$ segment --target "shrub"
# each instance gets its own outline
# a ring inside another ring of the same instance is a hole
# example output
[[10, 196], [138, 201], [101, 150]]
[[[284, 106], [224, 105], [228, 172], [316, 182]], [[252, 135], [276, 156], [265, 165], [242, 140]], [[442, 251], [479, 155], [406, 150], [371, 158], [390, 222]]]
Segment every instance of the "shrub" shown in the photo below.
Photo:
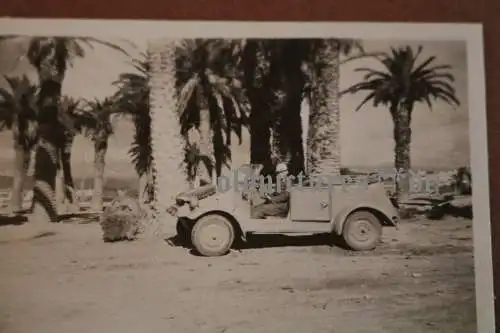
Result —
[[146, 216], [146, 212], [142, 210], [137, 200], [127, 196], [119, 196], [118, 198], [114, 199], [104, 211], [101, 217], [100, 224], [102, 229], [104, 241], [109, 242], [127, 240], [132, 240], [136, 239], [141, 230], [142, 223]]

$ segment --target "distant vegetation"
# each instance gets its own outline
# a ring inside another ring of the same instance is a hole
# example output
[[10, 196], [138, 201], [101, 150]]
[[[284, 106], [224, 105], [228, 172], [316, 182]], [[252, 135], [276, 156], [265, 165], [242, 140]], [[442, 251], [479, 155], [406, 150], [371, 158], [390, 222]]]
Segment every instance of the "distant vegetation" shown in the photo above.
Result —
[[[134, 197], [138, 197], [138, 185], [139, 181], [137, 177], [123, 178], [106, 177], [104, 185], [104, 201], [114, 198], [118, 189], [126, 191], [127, 194]], [[74, 179], [76, 186], [75, 186], [77, 190], [83, 189], [92, 190], [93, 188], [94, 179], [90, 177], [85, 179], [79, 178]], [[0, 175], [0, 190], [11, 190], [13, 183], [13, 177], [10, 176]], [[26, 182], [24, 185], [24, 190], [27, 191], [32, 189], [34, 184], [34, 177], [27, 177]]]

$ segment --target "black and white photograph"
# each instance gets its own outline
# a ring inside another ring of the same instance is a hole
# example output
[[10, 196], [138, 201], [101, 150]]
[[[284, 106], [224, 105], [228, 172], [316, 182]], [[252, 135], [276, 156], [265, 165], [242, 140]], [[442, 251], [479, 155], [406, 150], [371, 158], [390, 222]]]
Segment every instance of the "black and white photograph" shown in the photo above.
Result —
[[494, 331], [493, 294], [482, 32], [481, 25], [471, 24], [169, 22], [2, 19], [0, 34], [0, 266], [0, 332], [159, 332], [275, 332], [306, 331], [347, 333], [446, 332], [453, 333], [490, 332]]

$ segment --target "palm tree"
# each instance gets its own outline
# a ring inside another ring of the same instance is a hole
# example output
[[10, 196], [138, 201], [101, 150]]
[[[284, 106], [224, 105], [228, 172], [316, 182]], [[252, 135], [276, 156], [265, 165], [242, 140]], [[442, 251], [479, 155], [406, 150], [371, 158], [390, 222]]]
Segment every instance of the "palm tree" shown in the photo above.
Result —
[[124, 114], [132, 117], [135, 127], [134, 141], [129, 152], [136, 170], [140, 178], [139, 191], [140, 204], [152, 201], [154, 196], [154, 183], [153, 156], [151, 130], [152, 122], [149, 103], [149, 96], [150, 92], [149, 81], [149, 77], [150, 67], [148, 54], [142, 54], [142, 59], [132, 59], [132, 65], [136, 71], [132, 73], [122, 73], [114, 84], [119, 88], [114, 97], [116, 104], [115, 109]]
[[37, 120], [38, 112], [36, 104], [38, 89], [36, 85], [32, 84], [25, 75], [21, 78], [9, 77], [4, 77], [8, 85], [8, 89], [0, 88], [0, 129], [10, 129], [12, 132], [15, 155], [13, 172], [14, 170], [13, 185], [11, 195], [11, 208], [14, 214], [22, 210], [23, 193], [23, 189], [31, 157], [31, 153], [37, 141]]
[[[304, 98], [308, 99], [310, 106], [310, 121], [311, 127], [308, 132], [308, 169], [313, 173], [323, 172], [336, 173], [340, 170], [338, 135], [339, 112], [338, 107], [338, 70], [340, 64], [361, 57], [373, 56], [373, 54], [364, 53], [360, 43], [354, 40], [286, 39], [259, 40], [249, 39], [244, 42], [241, 51], [241, 62], [244, 75], [244, 85], [250, 103], [251, 158], [252, 163], [264, 163], [270, 159], [270, 155], [275, 155], [283, 162], [287, 162], [289, 171], [296, 175], [304, 171], [305, 165], [302, 132], [301, 108]], [[339, 55], [347, 55], [355, 52], [354, 56], [341, 60]]]
[[104, 178], [105, 160], [108, 147], [108, 142], [109, 138], [113, 133], [113, 129], [111, 121], [111, 117], [116, 111], [116, 102], [111, 98], [106, 98], [102, 101], [97, 99], [91, 100], [86, 102], [88, 110], [84, 113], [81, 113], [78, 118], [79, 124], [83, 130], [84, 135], [88, 137], [94, 145], [94, 186], [92, 200], [92, 208], [94, 212], [101, 212], [103, 208]]
[[[391, 52], [386, 54], [379, 59], [382, 69], [359, 68], [355, 71], [365, 73], [363, 81], [351, 86], [342, 93], [350, 93], [367, 92], [368, 94], [356, 109], [357, 110], [371, 100], [375, 108], [381, 105], [388, 107], [394, 125], [395, 155], [395, 169], [407, 176], [411, 166], [410, 154], [412, 113], [416, 103], [426, 103], [431, 110], [433, 102], [440, 100], [455, 106], [460, 105], [453, 86], [454, 77], [449, 71], [452, 67], [448, 65], [435, 65], [436, 57], [432, 56], [426, 58], [421, 62], [419, 58], [424, 47], [419, 46], [416, 52], [409, 46], [397, 48], [391, 48]], [[408, 177], [404, 177], [397, 185], [396, 190], [397, 195], [402, 191], [407, 191], [409, 184]]]
[[176, 49], [177, 89], [179, 102], [177, 111], [180, 115], [181, 127], [182, 134], [187, 136], [192, 128], [197, 128], [199, 132], [198, 148], [204, 163], [199, 163], [197, 175], [202, 182], [211, 183], [213, 171], [219, 176], [224, 165], [228, 166], [231, 156], [229, 146], [231, 142], [231, 133], [235, 131], [241, 135], [241, 125], [246, 115], [241, 110], [242, 103], [239, 92], [241, 85], [238, 79], [236, 69], [236, 58], [233, 52], [233, 42], [220, 39], [197, 40], [184, 40]]
[[[29, 46], [25, 56], [38, 72], [40, 84], [40, 92], [38, 96], [37, 106], [39, 110], [39, 143], [37, 147], [34, 176], [35, 180], [33, 211], [33, 219], [38, 222], [56, 221], [57, 217], [55, 191], [58, 163], [58, 153], [62, 148], [60, 138], [64, 137], [64, 130], [58, 126], [58, 104], [61, 94], [62, 83], [68, 67], [72, 65], [72, 59], [85, 56], [84, 45], [92, 49], [94, 43], [105, 45], [122, 53], [127, 54], [123, 49], [116, 45], [90, 37], [24, 37], [29, 39]], [[17, 36], [8, 36], [2, 40], [19, 37]]]

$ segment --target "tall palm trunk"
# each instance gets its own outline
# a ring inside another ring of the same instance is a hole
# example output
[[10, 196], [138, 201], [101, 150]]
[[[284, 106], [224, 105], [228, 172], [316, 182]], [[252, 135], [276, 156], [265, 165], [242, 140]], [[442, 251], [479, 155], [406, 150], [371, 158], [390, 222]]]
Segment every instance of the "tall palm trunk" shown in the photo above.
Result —
[[[211, 130], [211, 125], [210, 112], [208, 108], [203, 107], [200, 111], [199, 140], [199, 144], [200, 154], [207, 157], [212, 162], [212, 168], [215, 164], [213, 160], [214, 152], [214, 147], [212, 139]], [[197, 175], [196, 182], [199, 182], [198, 186], [202, 183], [208, 184], [212, 182], [212, 170], [208, 168], [206, 164], [202, 162], [198, 164], [197, 171]]]
[[286, 105], [287, 114], [284, 118], [286, 120], [283, 126], [286, 132], [290, 153], [290, 158], [288, 165], [289, 173], [293, 175], [297, 175], [304, 172], [305, 166], [303, 145], [302, 138], [302, 128], [301, 109], [302, 95], [301, 97], [302, 90], [297, 90], [296, 88], [292, 88]]
[[75, 136], [71, 133], [67, 133], [69, 134], [65, 135], [64, 145], [61, 152], [61, 165], [63, 174], [64, 184], [64, 196], [69, 206], [68, 207], [72, 213], [76, 208], [76, 196], [73, 175], [72, 177], [71, 160], [71, 154]]
[[150, 180], [150, 176], [148, 172], [145, 173], [139, 176], [138, 195], [139, 202], [141, 206], [143, 206], [148, 202], [149, 202], [150, 197], [148, 191], [148, 184]]
[[64, 174], [61, 163], [60, 164], [61, 155], [59, 150], [59, 155], [58, 160], [59, 162], [57, 170], [55, 186], [55, 197], [56, 209], [59, 215], [67, 213], [65, 198], [65, 193]]
[[195, 127], [191, 127], [185, 135], [185, 146], [184, 159], [186, 166], [186, 179], [189, 185], [189, 189], [193, 189], [199, 187], [200, 182], [198, 169], [199, 169], [198, 163], [203, 163], [198, 160], [201, 154], [199, 152], [200, 131]]
[[105, 162], [105, 158], [108, 148], [108, 142], [107, 138], [102, 138], [104, 139], [94, 141], [95, 158], [94, 159], [94, 186], [92, 200], [92, 207], [94, 212], [101, 212], [103, 208], [104, 179]]
[[268, 119], [268, 115], [265, 111], [266, 109], [265, 104], [261, 98], [257, 93], [249, 93], [249, 102], [251, 106], [250, 123], [250, 149], [251, 151], [250, 162], [256, 164], [263, 164], [267, 163], [271, 155], [270, 144], [270, 131]]
[[393, 134], [395, 142], [395, 168], [399, 177], [396, 182], [396, 195], [398, 197], [409, 192], [410, 188], [410, 179], [411, 175], [409, 174], [411, 163], [410, 151], [411, 137], [411, 110], [403, 106], [394, 104], [390, 106], [390, 111], [394, 126], [393, 130]]
[[57, 102], [61, 95], [62, 80], [64, 69], [57, 69], [53, 68], [53, 64], [42, 64], [39, 74], [41, 83], [39, 96], [37, 101], [39, 112], [39, 143], [37, 146], [34, 175], [35, 183], [33, 193], [33, 212], [30, 220], [36, 223], [56, 222], [58, 217], [55, 201], [55, 186], [58, 163], [58, 144], [60, 137], [60, 129], [58, 125], [58, 109]]
[[13, 176], [13, 184], [11, 194], [11, 210], [13, 213], [17, 213], [23, 210], [23, 190], [29, 166], [30, 160], [30, 151], [28, 150], [18, 142], [17, 138], [14, 138], [14, 151], [15, 155], [14, 159]]
[[283, 129], [281, 115], [276, 117], [271, 127], [270, 140], [270, 145], [271, 155], [277, 157], [280, 162], [289, 163], [289, 155], [286, 143], [286, 140]]
[[284, 53], [286, 57], [282, 62], [285, 79], [286, 101], [284, 108], [282, 128], [287, 138], [287, 143], [289, 147], [290, 156], [288, 167], [290, 174], [297, 175], [303, 172], [305, 168], [304, 153], [304, 146], [302, 140], [302, 128], [301, 109], [303, 97], [303, 93], [305, 84], [305, 78], [302, 69], [302, 64], [307, 46], [304, 40], [293, 39], [285, 42]]
[[318, 50], [316, 57], [318, 61], [318, 69], [312, 92], [312, 101], [310, 106], [308, 139], [307, 146], [307, 169], [309, 174], [314, 175], [340, 175], [340, 152], [339, 135], [340, 125], [339, 102], [339, 51], [338, 42], [332, 41], [322, 41], [322, 45]]
[[71, 168], [71, 151], [74, 140], [74, 135], [68, 131], [63, 131], [59, 143], [59, 162], [56, 180], [56, 203], [58, 214], [73, 212], [76, 210], [75, 203], [74, 181], [73, 180]]
[[270, 157], [270, 144], [269, 111], [265, 100], [261, 90], [256, 86], [255, 81], [258, 63], [257, 55], [258, 49], [258, 40], [248, 39], [242, 55], [244, 78], [244, 83], [247, 93], [251, 110], [250, 119], [250, 148], [251, 152], [250, 161], [252, 163], [267, 164]]
[[175, 196], [186, 188], [186, 176], [184, 172], [184, 140], [181, 134], [179, 116], [175, 111], [177, 102], [175, 94], [175, 58], [174, 54], [175, 46], [175, 39], [149, 42], [148, 49], [150, 56], [151, 71], [150, 76], [150, 105], [152, 117], [152, 138], [154, 158], [154, 168], [158, 170], [156, 186], [156, 214], [154, 224], [149, 225], [147, 232], [155, 234], [159, 231], [159, 226], [164, 225], [168, 226], [168, 230], [163, 230], [168, 234], [175, 234], [175, 220], [166, 213], [169, 206], [175, 202]]

